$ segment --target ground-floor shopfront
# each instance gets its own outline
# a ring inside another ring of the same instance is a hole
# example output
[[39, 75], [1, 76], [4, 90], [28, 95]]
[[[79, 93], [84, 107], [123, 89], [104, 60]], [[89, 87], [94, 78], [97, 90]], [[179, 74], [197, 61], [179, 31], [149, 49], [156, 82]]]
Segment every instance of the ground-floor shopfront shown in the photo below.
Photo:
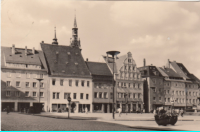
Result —
[[117, 104], [116, 109], [121, 108], [122, 108], [122, 112], [124, 113], [128, 112], [126, 113], [129, 113], [143, 112], [143, 109], [144, 107], [142, 102], [130, 102], [126, 103], [122, 101], [117, 101]]
[[91, 105], [89, 104], [82, 104], [77, 101], [75, 102], [71, 102], [69, 106], [69, 103], [66, 104], [62, 103], [63, 104], [59, 103], [55, 103], [51, 104], [51, 108], [52, 108], [51, 112], [68, 112], [69, 107], [71, 110], [71, 112], [75, 113], [79, 112], [80, 113], [90, 112], [91, 110]]
[[94, 103], [92, 104], [93, 108], [92, 111], [95, 113], [112, 113], [112, 103]]
[[6, 110], [8, 107], [10, 111], [26, 112], [27, 112], [30, 107], [31, 106], [35, 107], [40, 108], [41, 113], [43, 111], [45, 111], [45, 103], [41, 102], [42, 103], [36, 102], [20, 102], [14, 101], [16, 102], [2, 102], [1, 105], [2, 111], [6, 111]]

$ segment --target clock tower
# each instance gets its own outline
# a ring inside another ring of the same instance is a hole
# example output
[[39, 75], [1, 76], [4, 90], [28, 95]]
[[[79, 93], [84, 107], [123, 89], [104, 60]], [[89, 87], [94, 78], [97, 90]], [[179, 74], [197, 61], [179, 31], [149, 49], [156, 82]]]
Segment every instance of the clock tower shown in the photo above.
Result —
[[76, 19], [76, 15], [75, 17], [74, 22], [74, 27], [72, 29], [72, 38], [70, 40], [70, 46], [75, 47], [79, 47], [81, 49], [80, 41], [80, 37], [78, 40], [78, 31]]

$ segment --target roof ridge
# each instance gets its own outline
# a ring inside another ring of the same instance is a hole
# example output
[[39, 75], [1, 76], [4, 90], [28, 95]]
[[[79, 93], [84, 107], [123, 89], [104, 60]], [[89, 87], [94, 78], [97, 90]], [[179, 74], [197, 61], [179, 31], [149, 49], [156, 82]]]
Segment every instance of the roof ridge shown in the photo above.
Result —
[[94, 62], [90, 61], [86, 61], [84, 62], [96, 63], [100, 63], [107, 64], [104, 62]]

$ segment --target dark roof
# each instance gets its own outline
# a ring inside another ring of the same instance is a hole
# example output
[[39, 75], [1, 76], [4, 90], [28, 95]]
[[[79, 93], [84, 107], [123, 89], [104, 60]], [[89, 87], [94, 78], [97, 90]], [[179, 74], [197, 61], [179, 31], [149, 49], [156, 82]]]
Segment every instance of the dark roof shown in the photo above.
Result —
[[175, 62], [170, 62], [172, 66], [177, 73], [178, 74], [182, 77], [188, 79], [189, 79], [185, 74], [180, 68], [176, 62], [174, 61]]
[[43, 51], [46, 58], [47, 64], [49, 69], [50, 75], [57, 76], [64, 76], [83, 77], [87, 77], [91, 78], [90, 72], [89, 71], [86, 65], [79, 48], [77, 47], [66, 46], [58, 45], [47, 44], [41, 43], [41, 47]]
[[88, 68], [92, 75], [101, 75], [112, 76], [112, 74], [108, 67], [106, 63], [94, 62], [90, 62], [86, 61], [85, 63], [87, 64]]
[[176, 61], [176, 63], [182, 71], [188, 74], [190, 74], [188, 70], [186, 68], [182, 63], [177, 63]]
[[1, 67], [4, 67], [5, 66], [5, 62], [9, 63], [24, 64], [40, 65], [43, 68], [41, 69], [46, 69], [47, 71], [47, 67], [45, 59], [42, 51], [36, 50], [35, 49], [35, 54], [32, 53], [32, 49], [27, 49], [27, 57], [25, 54], [25, 49], [19, 48], [15, 48], [15, 54], [12, 54], [11, 47], [1, 47], [1, 57], [2, 55], [1, 59], [2, 59], [1, 63]]
[[192, 79], [193, 82], [198, 83], [200, 84], [200, 80], [193, 74], [188, 74], [188, 76], [191, 80]]
[[161, 70], [163, 71], [170, 77], [183, 78], [178, 74], [172, 69], [170, 68], [164, 68], [160, 67]]

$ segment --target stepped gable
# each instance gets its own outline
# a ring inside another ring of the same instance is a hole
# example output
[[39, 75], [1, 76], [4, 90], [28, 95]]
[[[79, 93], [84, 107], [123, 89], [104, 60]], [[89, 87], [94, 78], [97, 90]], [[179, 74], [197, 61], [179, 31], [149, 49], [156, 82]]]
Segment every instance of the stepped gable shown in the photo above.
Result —
[[108, 76], [112, 76], [112, 74], [109, 69], [106, 63], [96, 62], [90, 62], [86, 61], [85, 63], [87, 64], [88, 68], [92, 75], [101, 75]]
[[78, 47], [66, 46], [60, 45], [56, 45], [41, 43], [41, 47], [44, 53], [44, 55], [46, 59], [50, 74], [50, 75], [55, 76], [64, 76], [83, 77], [87, 77], [91, 78], [90, 72], [89, 71], [86, 65], [79, 48]]

